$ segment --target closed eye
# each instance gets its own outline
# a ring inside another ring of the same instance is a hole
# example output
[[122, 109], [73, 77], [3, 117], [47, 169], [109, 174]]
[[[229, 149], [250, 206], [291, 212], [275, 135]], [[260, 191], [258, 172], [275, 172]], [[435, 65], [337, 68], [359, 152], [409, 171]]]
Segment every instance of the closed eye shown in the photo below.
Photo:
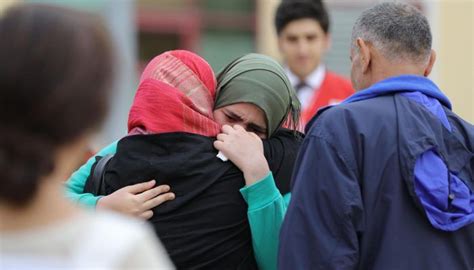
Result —
[[240, 121], [240, 117], [237, 116], [232, 114], [226, 114], [224, 115], [228, 118], [227, 119], [233, 122], [235, 122]]
[[252, 124], [250, 124], [247, 128], [248, 129], [247, 131], [253, 132], [257, 134], [258, 135], [266, 135], [267, 130], [259, 126]]

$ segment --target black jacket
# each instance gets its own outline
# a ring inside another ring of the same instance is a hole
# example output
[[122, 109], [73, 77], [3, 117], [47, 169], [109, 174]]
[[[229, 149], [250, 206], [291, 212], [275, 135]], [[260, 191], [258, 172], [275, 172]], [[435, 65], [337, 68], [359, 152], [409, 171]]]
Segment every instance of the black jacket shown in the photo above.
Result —
[[[176, 266], [181, 269], [256, 269], [256, 263], [253, 254], [251, 235], [247, 217], [247, 206], [239, 191], [245, 184], [242, 172], [230, 162], [223, 162], [216, 157], [217, 152], [213, 146], [214, 139], [198, 135], [185, 133], [168, 133], [156, 135], [137, 135], [126, 137], [119, 141], [116, 153], [105, 169], [105, 179], [106, 195], [123, 187], [156, 178], [157, 185], [168, 184], [176, 195], [176, 199], [165, 203], [153, 209], [154, 214], [150, 221], [159, 237], [165, 246]], [[272, 139], [264, 141], [265, 155], [281, 192], [287, 194], [294, 161], [301, 141], [289, 130], [280, 130]]]

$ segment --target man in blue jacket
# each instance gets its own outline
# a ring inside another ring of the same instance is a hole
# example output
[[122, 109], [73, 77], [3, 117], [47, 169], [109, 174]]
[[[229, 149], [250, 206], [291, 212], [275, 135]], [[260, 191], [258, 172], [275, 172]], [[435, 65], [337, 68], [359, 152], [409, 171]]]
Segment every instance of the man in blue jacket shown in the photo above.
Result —
[[431, 48], [432, 38], [427, 19], [414, 8], [405, 4], [382, 3], [366, 11], [358, 18], [353, 29], [351, 55], [352, 66], [351, 73], [353, 85], [358, 92], [339, 105], [321, 111], [311, 121], [296, 164], [292, 190], [292, 199], [280, 234], [279, 269], [418, 269], [474, 269], [474, 127], [452, 112], [450, 101], [428, 77], [435, 61], [435, 53]]

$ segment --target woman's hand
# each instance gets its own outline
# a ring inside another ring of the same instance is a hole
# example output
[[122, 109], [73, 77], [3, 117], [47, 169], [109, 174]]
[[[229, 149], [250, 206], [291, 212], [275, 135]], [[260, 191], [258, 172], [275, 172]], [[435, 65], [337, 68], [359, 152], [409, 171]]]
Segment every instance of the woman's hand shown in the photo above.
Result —
[[169, 192], [170, 188], [168, 185], [162, 185], [155, 187], [156, 181], [152, 180], [147, 182], [137, 184], [124, 187], [107, 196], [100, 198], [97, 203], [97, 208], [103, 208], [138, 217], [145, 219], [149, 219], [153, 216], [153, 212], [151, 209], [167, 201], [175, 199], [175, 193]]
[[220, 151], [240, 169], [244, 174], [246, 185], [250, 185], [263, 178], [270, 172], [268, 164], [263, 151], [263, 144], [260, 138], [254, 133], [246, 131], [243, 127], [236, 125], [232, 127], [228, 125], [224, 125], [222, 128], [222, 133], [217, 136], [217, 140], [213, 143], [215, 148]]

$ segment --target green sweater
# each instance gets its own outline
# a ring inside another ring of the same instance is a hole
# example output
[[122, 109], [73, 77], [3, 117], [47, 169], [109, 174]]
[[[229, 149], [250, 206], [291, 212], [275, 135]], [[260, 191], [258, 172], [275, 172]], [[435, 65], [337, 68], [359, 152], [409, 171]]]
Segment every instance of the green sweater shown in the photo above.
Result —
[[283, 198], [276, 186], [271, 171], [265, 178], [251, 185], [240, 189], [241, 193], [248, 205], [248, 216], [252, 237], [252, 242], [257, 263], [260, 269], [264, 270], [277, 269], [277, 259], [280, 227], [281, 227], [291, 195], [287, 193]]
[[[88, 177], [89, 177], [92, 167], [95, 162], [95, 157], [91, 157], [88, 161], [75, 172], [74, 172], [66, 183], [66, 196], [74, 202], [89, 208], [95, 208], [98, 200], [103, 196], [95, 196], [90, 193], [84, 193], [83, 191]], [[116, 153], [117, 145], [117, 140], [101, 150], [95, 155], [100, 156], [104, 156], [108, 154], [112, 154]]]
[[[287, 207], [290, 198], [290, 194], [286, 194], [283, 198], [276, 186], [271, 171], [266, 177], [251, 185], [240, 189], [242, 195], [248, 205], [248, 217], [252, 235], [252, 241], [256, 260], [260, 269], [265, 270], [270, 270], [277, 269], [277, 260], [279, 233]], [[84, 187], [91, 170], [92, 166], [95, 162], [95, 157], [92, 157], [72, 175], [66, 184], [66, 193], [68, 198], [75, 202], [90, 208], [95, 208], [97, 203], [101, 196], [95, 196], [89, 193], [83, 193]], [[115, 153], [117, 148], [117, 140], [97, 153], [98, 156], [102, 156]]]

